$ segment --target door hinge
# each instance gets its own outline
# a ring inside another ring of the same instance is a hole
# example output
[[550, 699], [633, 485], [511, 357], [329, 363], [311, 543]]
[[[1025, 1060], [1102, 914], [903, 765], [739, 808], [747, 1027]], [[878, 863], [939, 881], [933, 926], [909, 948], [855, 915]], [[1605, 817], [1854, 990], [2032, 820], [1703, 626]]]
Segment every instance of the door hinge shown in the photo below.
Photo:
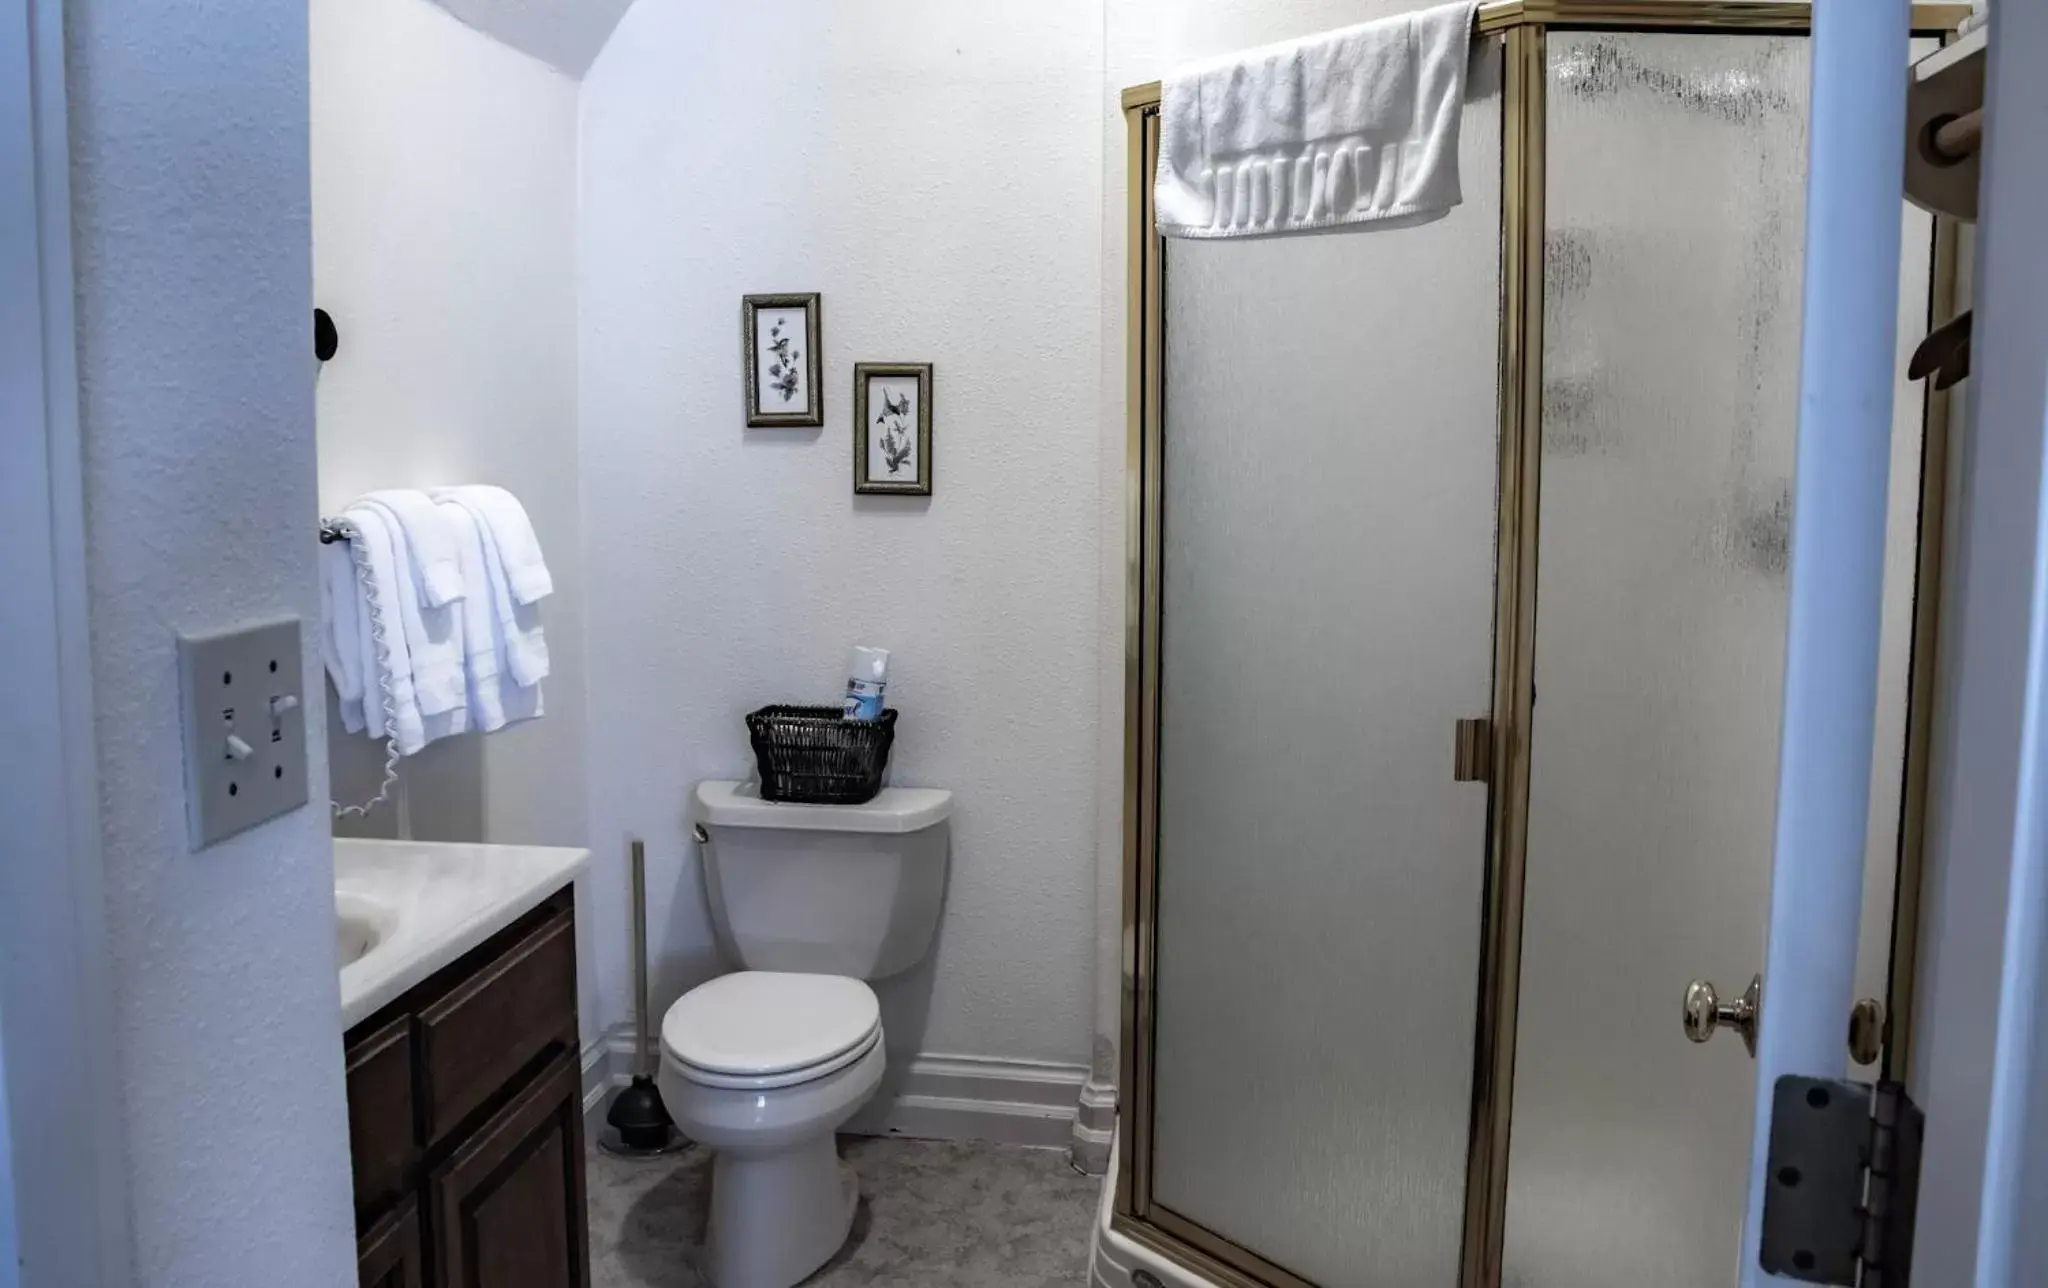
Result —
[[1806, 1282], [1872, 1288], [1909, 1288], [1924, 1117], [1897, 1082], [1868, 1083], [1787, 1075], [1777, 1080], [1773, 1097], [1759, 1263], [1767, 1272]]

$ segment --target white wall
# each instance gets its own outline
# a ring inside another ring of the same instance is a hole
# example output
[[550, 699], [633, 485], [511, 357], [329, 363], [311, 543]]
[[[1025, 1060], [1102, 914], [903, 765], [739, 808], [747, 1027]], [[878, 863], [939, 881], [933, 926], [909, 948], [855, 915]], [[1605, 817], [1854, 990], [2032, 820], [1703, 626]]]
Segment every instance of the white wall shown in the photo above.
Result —
[[[507, 487], [527, 505], [555, 575], [556, 592], [542, 605], [552, 665], [544, 717], [489, 735], [443, 739], [400, 765], [410, 832], [421, 839], [583, 845], [586, 837], [581, 534], [577, 480], [575, 282], [576, 82], [462, 23], [428, 0], [311, 0], [311, 138], [315, 299], [336, 318], [341, 347], [316, 377], [321, 513], [375, 488], [487, 481]], [[352, 804], [374, 796], [385, 763], [381, 744], [342, 731], [326, 684], [334, 796]], [[585, 1035], [598, 1032], [596, 944], [587, 932], [579, 937]], [[334, 826], [338, 834], [394, 836], [400, 810], [391, 805]]]
[[[320, 504], [326, 514], [372, 488], [491, 482], [511, 489], [528, 507], [556, 575], [557, 592], [543, 606], [553, 666], [545, 718], [489, 736], [447, 739], [402, 764], [414, 835], [426, 839], [581, 844], [584, 834], [580, 531], [576, 477], [576, 353], [574, 261], [576, 84], [566, 76], [469, 28], [427, 0], [312, 0], [311, 8], [312, 174], [315, 299], [336, 318], [341, 348], [317, 375]], [[367, 799], [381, 778], [382, 746], [344, 732], [331, 726], [335, 795], [346, 802]], [[384, 808], [346, 831], [390, 836], [396, 811]]]
[[[893, 762], [895, 782], [949, 786], [957, 793], [951, 884], [935, 965], [882, 988], [893, 1046], [1077, 1064], [1088, 1058], [1092, 977], [1100, 469], [1101, 9], [1097, 0], [1000, 5], [639, 0], [588, 74], [581, 99], [581, 436], [589, 584], [591, 814], [601, 941], [624, 943], [623, 839], [632, 832], [648, 839], [657, 1005], [718, 968], [685, 821], [689, 785], [749, 768], [742, 714], [771, 700], [837, 699], [847, 647], [861, 641], [894, 649], [891, 700], [904, 713]], [[823, 431], [743, 429], [738, 324], [744, 292], [822, 291], [826, 422]], [[855, 360], [934, 361], [935, 496], [928, 500], [851, 495], [851, 368]], [[614, 950], [604, 965], [607, 1020], [625, 1018], [625, 957]]]
[[93, 723], [71, 254], [70, 152], [61, 7], [57, 0], [21, 0], [0, 23], [0, 296], [0, 424], [0, 545], [7, 553], [10, 586], [0, 606], [0, 743], [18, 750], [0, 776], [0, 816], [7, 824], [7, 858], [0, 868], [0, 1026], [6, 1046], [0, 1189], [6, 1194], [0, 1229], [0, 1283], [85, 1284], [114, 1288], [133, 1282], [123, 1124], [114, 1107], [121, 1095], [107, 945]]
[[[16, 1228], [15, 1185], [13, 1175], [14, 1148], [6, 1105], [5, 1066], [4, 1050], [0, 1050], [0, 1288], [16, 1288], [19, 1282], [19, 1245]], [[4, 1034], [4, 1025], [0, 1025], [0, 1034]]]
[[580, 76], [602, 48], [621, 15], [629, 8], [632, 0], [435, 0], [467, 24], [572, 75]]
[[[125, 1119], [139, 1282], [154, 1285], [252, 1284], [353, 1285], [355, 1261], [332, 933], [332, 877], [325, 812], [310, 806], [196, 854], [187, 845], [175, 634], [285, 613], [316, 620], [314, 445], [311, 359], [305, 10], [297, 5], [214, 0], [165, 7], [76, 0], [67, 5], [81, 415], [104, 869], [120, 1066], [120, 1100], [104, 1109]], [[317, 795], [327, 778], [316, 716], [309, 778]], [[303, 664], [317, 673], [310, 629]]]

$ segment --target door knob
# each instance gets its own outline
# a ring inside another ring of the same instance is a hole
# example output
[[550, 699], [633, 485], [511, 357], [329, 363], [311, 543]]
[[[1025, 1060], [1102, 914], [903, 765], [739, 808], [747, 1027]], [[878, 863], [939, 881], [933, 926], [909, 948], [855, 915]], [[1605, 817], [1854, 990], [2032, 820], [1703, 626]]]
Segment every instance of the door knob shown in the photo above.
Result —
[[1852, 1008], [1848, 1032], [1848, 1046], [1852, 1060], [1859, 1065], [1870, 1065], [1877, 1061], [1883, 1050], [1885, 1015], [1884, 1006], [1874, 998], [1862, 998]]
[[1750, 1055], [1755, 1057], [1760, 1001], [1761, 976], [1754, 977], [1741, 997], [1732, 1002], [1721, 1002], [1713, 983], [1697, 979], [1686, 988], [1683, 1006], [1683, 1028], [1688, 1039], [1696, 1043], [1706, 1043], [1722, 1025], [1731, 1026], [1739, 1032]]

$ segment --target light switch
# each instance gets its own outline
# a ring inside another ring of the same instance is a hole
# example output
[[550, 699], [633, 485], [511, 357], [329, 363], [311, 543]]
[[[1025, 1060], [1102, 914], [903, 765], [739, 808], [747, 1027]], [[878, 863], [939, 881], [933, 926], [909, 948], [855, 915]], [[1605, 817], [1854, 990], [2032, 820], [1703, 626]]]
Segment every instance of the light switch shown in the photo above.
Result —
[[287, 618], [214, 634], [179, 637], [179, 657], [183, 692], [189, 827], [193, 848], [201, 848], [308, 803], [307, 750], [303, 710], [299, 619]]

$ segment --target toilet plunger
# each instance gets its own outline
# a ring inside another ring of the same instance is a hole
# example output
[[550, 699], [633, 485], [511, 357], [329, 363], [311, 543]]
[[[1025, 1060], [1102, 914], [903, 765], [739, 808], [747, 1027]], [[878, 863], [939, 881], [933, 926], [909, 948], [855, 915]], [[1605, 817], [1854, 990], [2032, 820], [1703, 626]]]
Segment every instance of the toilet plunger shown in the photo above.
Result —
[[609, 1152], [630, 1156], [650, 1156], [666, 1152], [677, 1144], [673, 1126], [653, 1079], [648, 1004], [648, 970], [646, 936], [645, 853], [642, 840], [631, 841], [634, 953], [636, 994], [636, 1058], [631, 1083], [616, 1096], [607, 1113], [607, 1121], [616, 1133], [616, 1139], [602, 1142]]

